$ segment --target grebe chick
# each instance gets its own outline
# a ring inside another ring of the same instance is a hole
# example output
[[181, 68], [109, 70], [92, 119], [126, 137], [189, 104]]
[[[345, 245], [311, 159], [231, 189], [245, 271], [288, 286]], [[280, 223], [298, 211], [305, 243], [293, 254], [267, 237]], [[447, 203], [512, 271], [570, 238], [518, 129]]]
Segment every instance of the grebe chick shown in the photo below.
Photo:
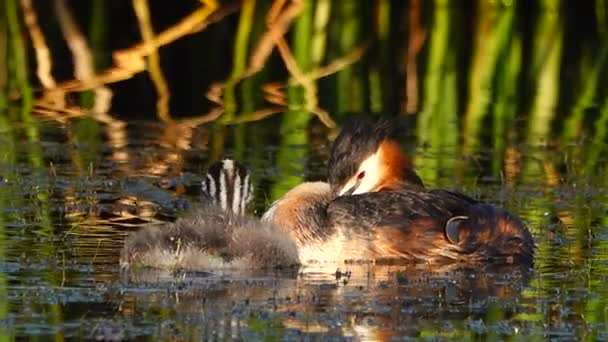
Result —
[[172, 223], [148, 225], [129, 235], [121, 251], [120, 264], [122, 268], [149, 267], [164, 269], [181, 269], [202, 271], [224, 269], [255, 269], [289, 267], [299, 264], [296, 246], [288, 236], [279, 232], [273, 225], [245, 215], [246, 208], [252, 197], [252, 190], [247, 169], [229, 158], [212, 164], [202, 184], [204, 205]]
[[398, 144], [391, 135], [387, 120], [376, 123], [364, 120], [353, 120], [344, 127], [334, 143], [328, 165], [328, 177], [332, 193], [340, 196], [329, 204], [327, 211], [333, 224], [347, 225], [352, 230], [368, 231], [374, 238], [376, 248], [389, 257], [436, 262], [440, 259], [469, 261], [482, 260], [495, 260], [500, 262], [532, 264], [535, 246], [532, 235], [519, 218], [502, 209], [480, 202], [458, 192], [426, 189], [404, 157]]

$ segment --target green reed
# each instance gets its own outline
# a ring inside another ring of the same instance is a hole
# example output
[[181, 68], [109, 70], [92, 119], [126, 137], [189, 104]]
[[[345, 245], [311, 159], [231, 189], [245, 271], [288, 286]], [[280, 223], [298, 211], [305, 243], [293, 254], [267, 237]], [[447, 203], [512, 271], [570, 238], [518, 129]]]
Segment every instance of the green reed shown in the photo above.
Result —
[[555, 116], [560, 92], [559, 83], [561, 59], [563, 48], [563, 24], [560, 3], [552, 0], [544, 0], [540, 2], [541, 10], [537, 19], [533, 40], [533, 72], [534, 96], [528, 124], [527, 142], [534, 145], [540, 142], [545, 142], [550, 138], [551, 126]]
[[[225, 113], [220, 120], [227, 121], [233, 119], [237, 111], [236, 86], [247, 64], [248, 45], [250, 45], [251, 33], [253, 25], [256, 4], [256, 0], [248, 0], [243, 2], [242, 9], [240, 14], [238, 27], [235, 40], [233, 63], [230, 79], [225, 83], [224, 88]], [[234, 140], [235, 152], [234, 157], [242, 160], [245, 152], [244, 150], [246, 142], [246, 128], [244, 124], [238, 124], [235, 130]], [[247, 112], [246, 108], [241, 108], [241, 112]]]
[[379, 0], [376, 7], [377, 14], [375, 20], [376, 24], [374, 28], [376, 41], [375, 47], [377, 51], [373, 53], [374, 57], [374, 63], [370, 66], [370, 70], [368, 78], [369, 100], [369, 107], [371, 112], [376, 113], [382, 113], [385, 109], [385, 103], [390, 101], [393, 90], [388, 87], [383, 87], [383, 85], [388, 84], [390, 72], [390, 43], [391, 45], [390, 37], [391, 23], [390, 19], [391, 3], [387, 0]]
[[6, 6], [0, 6], [0, 109], [6, 108], [8, 101], [8, 77], [9, 79], [8, 70], [8, 32], [7, 23]]
[[8, 30], [8, 56], [7, 65], [9, 77], [8, 80], [8, 92], [17, 91], [24, 104], [26, 104], [24, 109], [21, 113], [21, 119], [25, 120], [31, 113], [27, 110], [28, 104], [32, 104], [33, 98], [33, 93], [28, 78], [28, 67], [25, 41], [22, 36], [21, 14], [18, 8], [18, 1], [14, 0], [7, 0], [4, 4], [5, 17]]
[[[334, 53], [329, 56], [344, 55], [360, 44], [364, 31], [362, 13], [365, 3], [356, 1], [342, 1], [340, 2], [335, 2], [333, 7], [335, 20], [331, 26], [331, 35], [329, 39], [336, 45], [329, 50]], [[336, 76], [335, 101], [335, 110], [340, 117], [347, 112], [361, 112], [366, 110], [365, 101], [366, 97], [365, 92], [365, 82], [360, 65], [349, 65], [341, 70]]]
[[433, 22], [428, 34], [428, 54], [424, 77], [424, 90], [422, 99], [422, 108], [418, 118], [417, 130], [418, 142], [419, 146], [428, 145], [428, 149], [417, 156], [416, 165], [423, 179], [427, 184], [437, 186], [440, 172], [450, 172], [454, 170], [454, 158], [437, 158], [437, 154], [454, 156], [456, 152], [458, 133], [458, 100], [457, 85], [458, 77], [455, 52], [451, 47], [454, 32], [453, 28], [453, 19], [448, 0], [436, 0], [433, 15]]
[[571, 114], [566, 118], [563, 129], [562, 138], [563, 141], [572, 141], [580, 137], [582, 132], [586, 111], [593, 106], [597, 96], [598, 86], [600, 81], [600, 77], [606, 65], [608, 54], [608, 43], [603, 42], [597, 56], [594, 61], [588, 61], [592, 58], [588, 52], [583, 56], [583, 63], [592, 65], [587, 65], [581, 70], [580, 74], [583, 84], [581, 90], [576, 91], [578, 96], [571, 109]]
[[[273, 200], [279, 197], [287, 190], [302, 182], [308, 156], [307, 146], [309, 142], [307, 128], [312, 117], [311, 113], [305, 110], [306, 96], [306, 91], [302, 85], [289, 85], [287, 91], [289, 111], [282, 116], [280, 131], [281, 135], [280, 147], [277, 156], [277, 165], [283, 176], [274, 185], [271, 192], [271, 199]], [[314, 7], [311, 2], [304, 2], [301, 14], [294, 24], [293, 37], [293, 54], [299, 68], [305, 73], [312, 68], [312, 46], [310, 38], [313, 26]]]
[[92, 0], [91, 19], [89, 29], [90, 45], [93, 53], [95, 68], [97, 71], [107, 67], [112, 63], [109, 57], [106, 53], [108, 44], [110, 24], [108, 13], [109, 11], [104, 0]]
[[520, 77], [522, 66], [522, 40], [519, 34], [514, 34], [509, 44], [501, 61], [502, 66], [498, 69], [496, 77], [496, 83], [495, 100], [491, 109], [493, 113], [493, 136], [494, 134], [492, 168], [494, 177], [501, 174], [507, 146], [513, 143], [515, 134], [514, 123], [518, 108], [518, 82]]
[[[506, 65], [503, 60], [509, 53], [515, 25], [515, 13], [516, 9], [514, 5], [506, 7], [499, 3], [478, 2], [478, 6], [483, 15], [478, 16], [478, 20], [476, 24], [475, 43], [473, 55], [469, 72], [469, 86], [468, 101], [464, 119], [464, 153], [474, 152], [480, 139], [479, 135], [486, 117], [491, 114], [490, 106], [495, 97], [500, 95], [495, 89], [494, 85], [498, 76]], [[495, 126], [502, 123], [496, 116]], [[517, 81], [510, 78], [509, 81]], [[508, 81], [503, 78], [503, 82]]]
[[[106, 48], [107, 44], [108, 26], [109, 23], [107, 15], [108, 10], [103, 4], [103, 0], [93, 0], [91, 7], [91, 23], [89, 27], [89, 38], [91, 50], [93, 54], [93, 61], [95, 70], [101, 70], [109, 65], [109, 60], [108, 56], [102, 53]], [[94, 91], [85, 91], [80, 94], [80, 105], [84, 108], [89, 109], [93, 108], [96, 100]]]
[[235, 92], [235, 88], [239, 81], [247, 65], [248, 48], [250, 44], [251, 32], [253, 24], [256, 5], [256, 0], [248, 0], [243, 2], [240, 14], [238, 26], [235, 38], [233, 61], [233, 65], [230, 78], [224, 84], [224, 91], [223, 96], [225, 113], [221, 118], [222, 122], [227, 122], [233, 120], [237, 110], [237, 100]]

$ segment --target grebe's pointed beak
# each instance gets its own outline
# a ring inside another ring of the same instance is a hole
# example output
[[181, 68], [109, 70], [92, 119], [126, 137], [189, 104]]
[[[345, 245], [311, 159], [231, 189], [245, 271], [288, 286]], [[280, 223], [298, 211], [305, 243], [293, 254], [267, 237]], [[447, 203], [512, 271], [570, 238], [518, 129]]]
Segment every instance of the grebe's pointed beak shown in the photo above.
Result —
[[353, 195], [361, 183], [361, 179], [357, 180], [353, 186], [346, 190], [343, 189], [343, 190], [338, 193], [338, 196], [348, 196]]

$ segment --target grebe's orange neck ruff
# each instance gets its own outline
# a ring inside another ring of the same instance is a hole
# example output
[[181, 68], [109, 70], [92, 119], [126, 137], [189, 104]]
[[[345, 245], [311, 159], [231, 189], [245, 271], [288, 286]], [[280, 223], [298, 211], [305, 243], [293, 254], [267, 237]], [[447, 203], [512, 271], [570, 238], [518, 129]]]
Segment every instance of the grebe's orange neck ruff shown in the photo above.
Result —
[[410, 163], [402, 152], [400, 146], [396, 141], [389, 139], [384, 139], [378, 146], [377, 150], [367, 158], [361, 162], [357, 171], [351, 179], [344, 184], [337, 192], [339, 196], [360, 194], [370, 192], [397, 190], [409, 186], [407, 185], [423, 186], [422, 182], [413, 170]]
[[378, 152], [380, 156], [380, 164], [379, 181], [375, 188], [371, 191], [393, 190], [401, 186], [405, 177], [405, 169], [409, 166], [404, 156], [401, 151], [400, 146], [394, 141], [386, 139], [379, 145]]

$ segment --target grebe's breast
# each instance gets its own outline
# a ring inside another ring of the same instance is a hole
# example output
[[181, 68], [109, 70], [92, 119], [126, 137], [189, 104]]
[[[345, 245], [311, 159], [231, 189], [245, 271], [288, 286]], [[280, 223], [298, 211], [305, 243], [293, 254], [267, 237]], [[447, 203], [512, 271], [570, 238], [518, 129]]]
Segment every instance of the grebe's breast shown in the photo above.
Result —
[[354, 231], [346, 226], [337, 225], [333, 226], [328, 226], [327, 230], [332, 233], [326, 235], [322, 238], [311, 240], [299, 244], [298, 253], [300, 261], [305, 266], [339, 266], [344, 263], [367, 263], [372, 262], [379, 256], [375, 253], [374, 242], [374, 234], [370, 231]]
[[339, 225], [329, 225], [327, 208], [333, 198], [329, 185], [324, 182], [305, 182], [295, 187], [273, 203], [266, 213], [262, 216], [262, 221], [273, 224], [296, 243], [300, 262], [304, 265], [334, 265], [342, 263], [346, 259], [369, 260], [373, 236], [367, 231], [354, 231], [345, 226]]

